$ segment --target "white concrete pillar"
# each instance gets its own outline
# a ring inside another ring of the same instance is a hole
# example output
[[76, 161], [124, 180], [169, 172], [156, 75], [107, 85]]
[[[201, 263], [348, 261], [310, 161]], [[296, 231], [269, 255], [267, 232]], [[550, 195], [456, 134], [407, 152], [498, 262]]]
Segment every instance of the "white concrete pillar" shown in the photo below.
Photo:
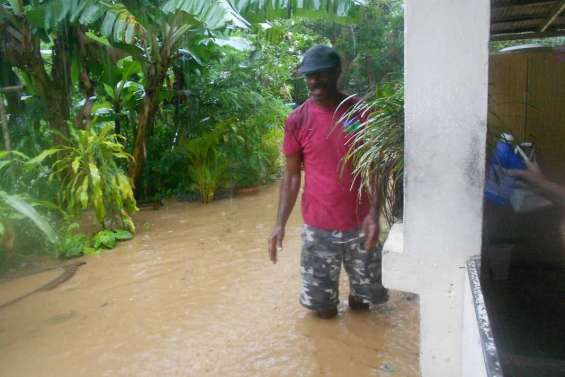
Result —
[[[405, 99], [406, 103], [405, 204], [403, 229], [396, 228], [394, 233], [403, 232], [403, 250], [398, 250], [399, 241], [385, 248], [383, 264], [383, 281], [388, 287], [411, 291], [420, 294], [421, 320], [421, 345], [420, 360], [422, 377], [461, 377], [464, 273], [465, 262], [470, 256], [480, 254], [487, 106], [489, 17], [490, 13], [490, 0], [405, 0]], [[394, 255], [392, 248], [403, 253]]]

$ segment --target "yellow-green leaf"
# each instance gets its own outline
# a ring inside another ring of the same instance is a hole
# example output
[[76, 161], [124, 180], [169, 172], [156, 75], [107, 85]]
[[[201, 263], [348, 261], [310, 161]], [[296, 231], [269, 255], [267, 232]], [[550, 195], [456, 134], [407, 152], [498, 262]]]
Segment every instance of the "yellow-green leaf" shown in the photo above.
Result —
[[101, 181], [100, 173], [97, 167], [94, 163], [89, 163], [89, 167], [91, 179], [92, 179], [92, 183], [95, 188], [100, 185], [100, 179]]
[[88, 195], [88, 187], [89, 181], [88, 177], [85, 177], [85, 179], [82, 184], [79, 190], [79, 198], [81, 205], [82, 209], [86, 209], [88, 205], [89, 196]]
[[102, 195], [98, 195], [95, 191], [94, 200], [94, 205], [96, 214], [98, 221], [102, 223], [104, 221], [106, 214], [106, 210], [104, 206]]
[[72, 163], [72, 167], [73, 171], [75, 174], [77, 173], [80, 166], [80, 157], [76, 157], [73, 161]]

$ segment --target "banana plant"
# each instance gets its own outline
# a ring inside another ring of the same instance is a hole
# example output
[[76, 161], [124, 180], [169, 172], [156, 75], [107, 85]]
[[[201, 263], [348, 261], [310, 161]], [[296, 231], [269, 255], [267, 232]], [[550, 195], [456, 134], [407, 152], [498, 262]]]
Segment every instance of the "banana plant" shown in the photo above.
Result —
[[[32, 87], [32, 91], [36, 93], [42, 102], [45, 116], [51, 127], [63, 134], [67, 134], [67, 121], [70, 116], [70, 107], [73, 87], [79, 79], [72, 66], [84, 68], [80, 45], [80, 25], [86, 25], [93, 21], [92, 10], [98, 8], [93, 0], [40, 0], [36, 1], [16, 0], [0, 1], [0, 55], [9, 68], [17, 68]], [[49, 59], [45, 59], [44, 53], [47, 46], [50, 50]]]
[[116, 62], [116, 66], [106, 66], [102, 83], [103, 90], [97, 97], [92, 109], [95, 116], [109, 120], [113, 120], [115, 125], [115, 132], [122, 135], [122, 120], [134, 118], [133, 114], [143, 102], [145, 93], [142, 81], [142, 72], [140, 63], [129, 56]]
[[317, 18], [326, 20], [331, 19], [338, 22], [346, 23], [355, 20], [357, 11], [363, 6], [367, 4], [367, 0], [271, 0], [267, 1], [263, 0], [233, 0], [232, 2], [235, 8], [251, 22], [261, 22], [265, 20], [271, 20], [279, 18], [294, 18], [299, 17], [313, 19]]

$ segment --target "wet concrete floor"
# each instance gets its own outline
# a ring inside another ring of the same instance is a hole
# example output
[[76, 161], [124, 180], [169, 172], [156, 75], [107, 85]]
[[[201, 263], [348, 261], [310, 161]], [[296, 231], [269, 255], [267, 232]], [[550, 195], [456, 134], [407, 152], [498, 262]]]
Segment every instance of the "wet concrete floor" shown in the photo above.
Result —
[[[50, 291], [37, 293], [0, 310], [0, 377], [67, 376], [157, 376], [296, 377], [387, 376], [418, 377], [418, 298], [393, 291], [390, 302], [368, 313], [352, 313], [346, 309], [347, 285], [343, 276], [339, 317], [333, 320], [318, 319], [298, 304], [301, 222], [298, 207], [289, 221], [284, 249], [277, 265], [271, 265], [266, 253], [266, 241], [275, 217], [277, 189], [274, 184], [253, 195], [218, 201], [206, 206], [193, 203], [170, 202], [159, 211], [143, 211], [136, 216], [139, 231], [134, 239], [98, 256], [83, 258], [86, 262], [72, 278]], [[32, 290], [60, 274], [61, 268], [0, 283], [0, 305]]]

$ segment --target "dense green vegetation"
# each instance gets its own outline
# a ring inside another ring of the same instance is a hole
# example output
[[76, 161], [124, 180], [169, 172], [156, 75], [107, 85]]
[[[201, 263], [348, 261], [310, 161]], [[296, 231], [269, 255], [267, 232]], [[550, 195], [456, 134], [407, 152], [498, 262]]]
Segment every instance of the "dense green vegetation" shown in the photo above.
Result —
[[[260, 185], [275, 179], [280, 171], [280, 146], [283, 122], [293, 103], [302, 102], [308, 95], [303, 80], [293, 73], [303, 51], [315, 43], [331, 43], [345, 56], [343, 85], [350, 93], [369, 93], [402, 70], [402, 2], [395, 0], [250, 1], [246, 0], [131, 0], [102, 2], [91, 0], [5, 0], [0, 1], [0, 196], [0, 271], [10, 262], [25, 260], [27, 256], [48, 253], [64, 257], [96, 253], [132, 236], [136, 229], [132, 217], [139, 204], [169, 198], [207, 202], [242, 188]], [[97, 225], [94, 233], [85, 234], [84, 213], [91, 213]]]

